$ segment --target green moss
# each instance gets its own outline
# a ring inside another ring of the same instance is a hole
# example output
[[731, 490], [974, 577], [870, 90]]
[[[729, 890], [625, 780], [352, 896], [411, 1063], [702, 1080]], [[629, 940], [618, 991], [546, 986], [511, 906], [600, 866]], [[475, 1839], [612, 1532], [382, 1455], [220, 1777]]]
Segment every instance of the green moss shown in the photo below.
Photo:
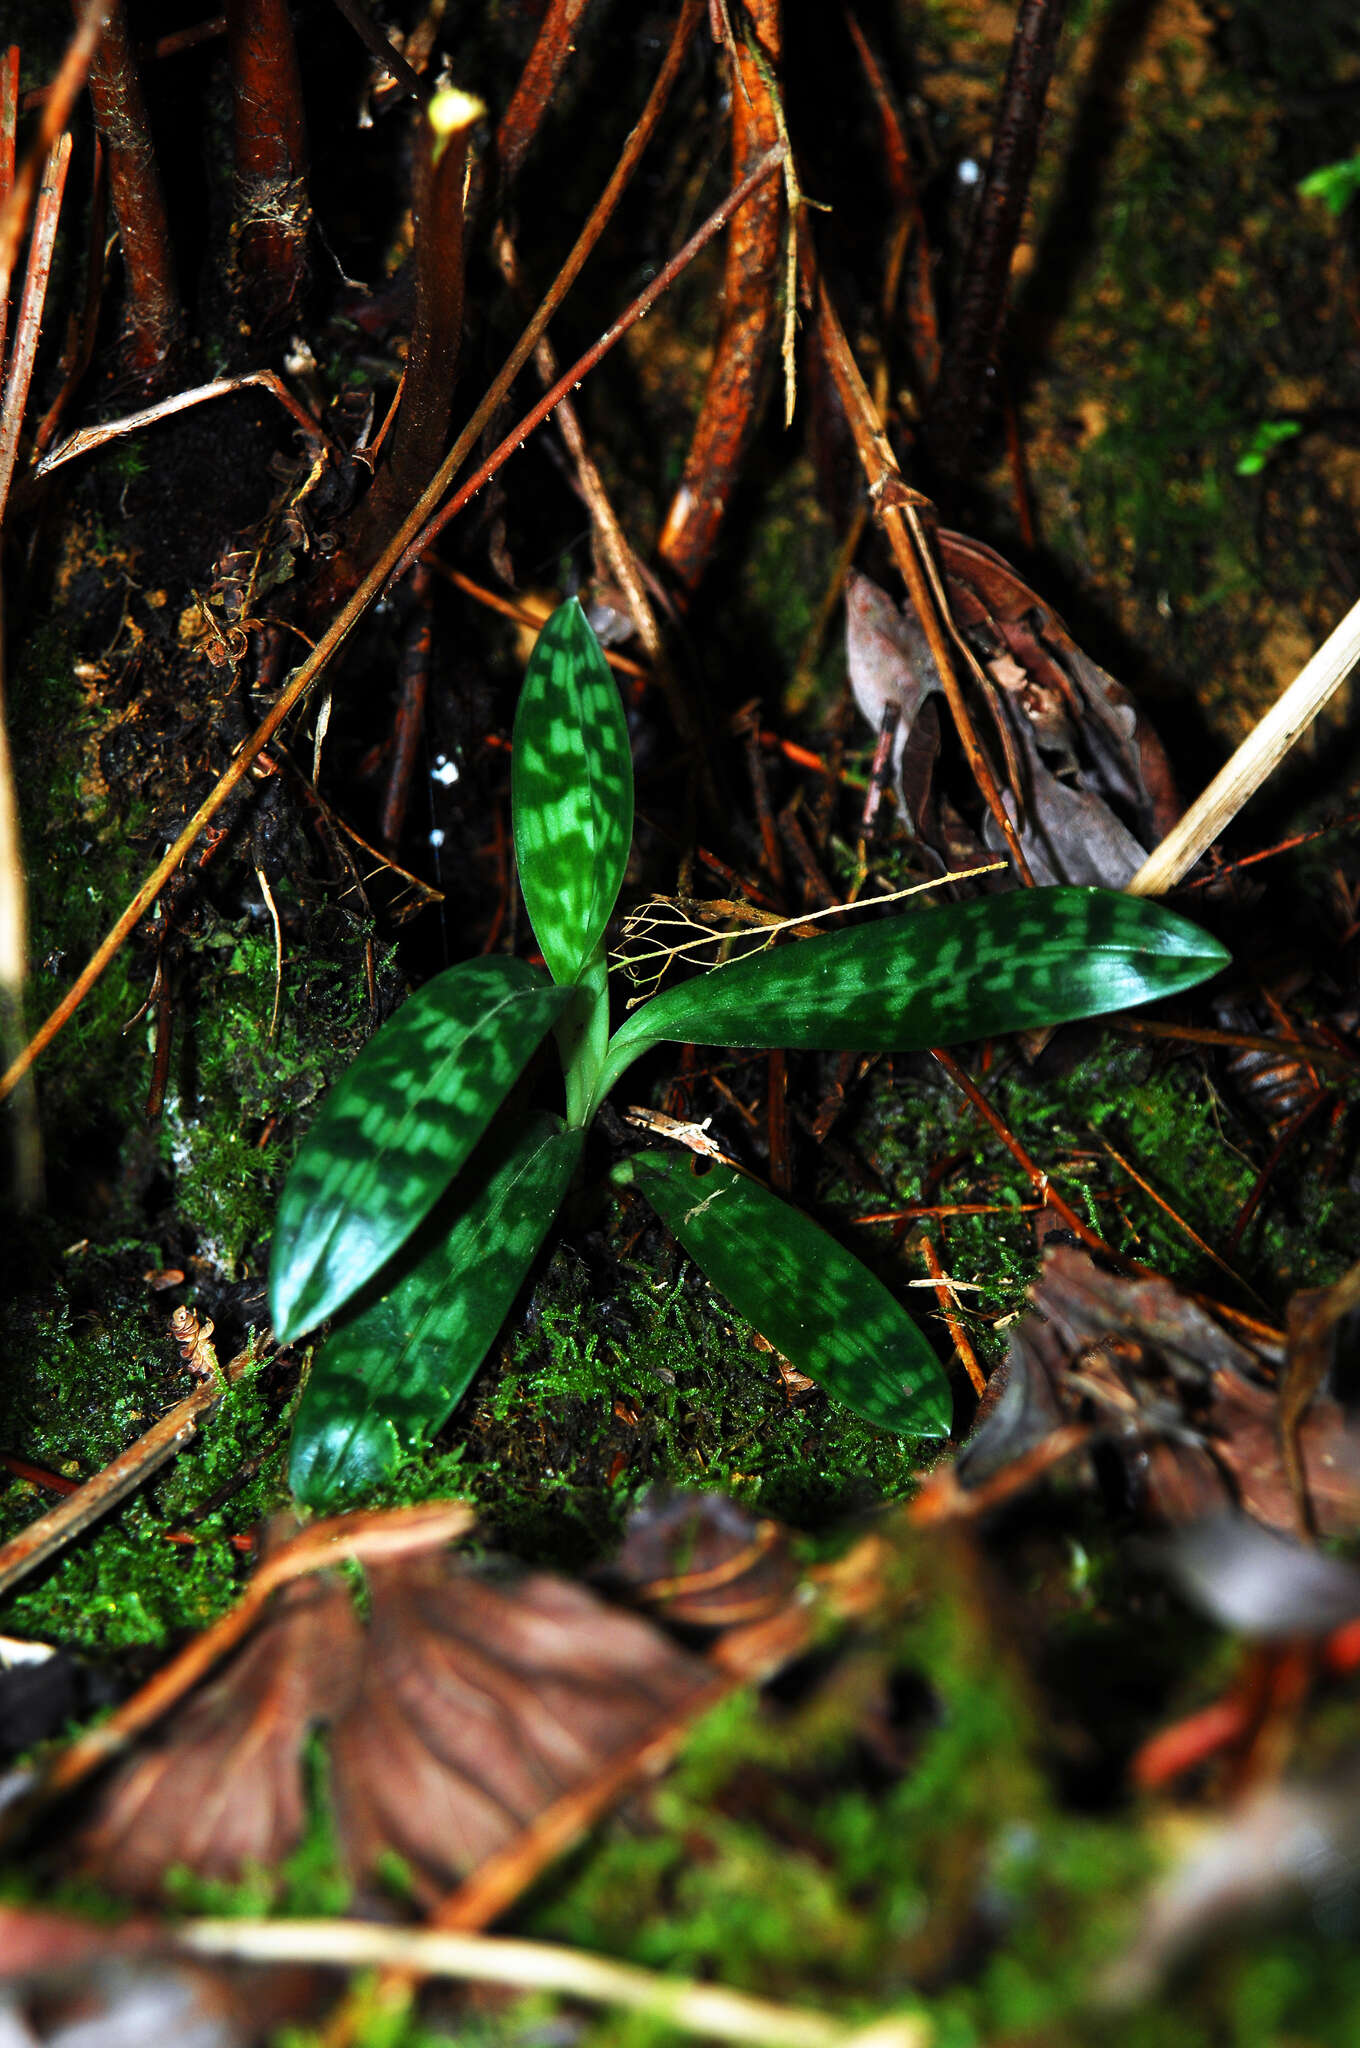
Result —
[[[276, 1198], [302, 1126], [294, 1113], [311, 1111], [328, 1081], [349, 1064], [367, 1036], [369, 1024], [364, 984], [355, 962], [286, 958], [279, 979], [273, 940], [248, 929], [219, 923], [211, 926], [198, 951], [199, 980], [175, 1086], [167, 1092], [162, 1147], [178, 1181], [179, 1206], [200, 1235], [200, 1253], [227, 1276], [263, 1270]], [[277, 1024], [270, 1034], [277, 995]]]
[[[28, 891], [30, 968], [26, 1007], [32, 1027], [55, 1006], [142, 880], [143, 856], [127, 837], [144, 819], [119, 813], [99, 767], [98, 741], [111, 721], [100, 714], [75, 673], [77, 651], [74, 637], [51, 625], [32, 635], [22, 652], [10, 700], [15, 774]], [[134, 953], [121, 949], [36, 1069], [38, 1096], [43, 1118], [49, 1180], [60, 1192], [67, 1178], [113, 1162], [145, 1076], [136, 1040], [124, 1037], [124, 1028], [142, 1000]]]
[[[126, 1505], [61, 1554], [47, 1570], [24, 1582], [0, 1607], [0, 1633], [59, 1642], [93, 1654], [164, 1642], [175, 1634], [204, 1627], [236, 1599], [248, 1561], [230, 1538], [252, 1528], [280, 1499], [279, 1457], [259, 1456], [280, 1435], [257, 1371], [249, 1368], [186, 1449]], [[99, 1451], [89, 1464], [99, 1466], [144, 1430], [179, 1391], [173, 1383], [151, 1390], [154, 1365], [141, 1367], [146, 1396], [108, 1400], [109, 1415], [122, 1418], [121, 1433], [106, 1419], [102, 1436], [84, 1442]], [[43, 1510], [33, 1488], [17, 1481], [0, 1496], [0, 1530], [8, 1538]], [[80, 1361], [74, 1363], [67, 1384], [78, 1380]], [[186, 1543], [167, 1540], [176, 1533], [188, 1537]], [[136, 1370], [136, 1356], [120, 1361]], [[162, 1356], [172, 1348], [162, 1340]]]

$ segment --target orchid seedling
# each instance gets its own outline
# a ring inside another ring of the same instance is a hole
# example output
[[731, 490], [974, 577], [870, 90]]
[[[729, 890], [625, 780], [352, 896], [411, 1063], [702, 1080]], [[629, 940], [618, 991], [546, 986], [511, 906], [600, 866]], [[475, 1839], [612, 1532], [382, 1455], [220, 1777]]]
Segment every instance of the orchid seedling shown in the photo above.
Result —
[[[635, 1003], [612, 1033], [605, 938], [624, 876], [633, 832], [633, 781], [626, 721], [617, 688], [578, 601], [568, 601], [545, 623], [531, 656], [512, 734], [512, 825], [520, 885], [544, 966], [506, 957], [478, 958], [442, 972], [405, 1001], [331, 1091], [306, 1138], [280, 1198], [269, 1286], [276, 1334], [287, 1343], [335, 1319], [311, 1366], [294, 1423], [290, 1476], [297, 1496], [314, 1503], [374, 1486], [441, 1429], [480, 1367], [566, 1198], [596, 1110], [635, 1059], [662, 1041], [760, 1049], [902, 1052], [1055, 1025], [1144, 1003], [1192, 987], [1226, 963], [1223, 946], [1192, 924], [1144, 900], [1089, 888], [1041, 888], [904, 913], [749, 953]], [[736, 1311], [826, 1393], [877, 1425], [917, 1438], [945, 1436], [951, 1424], [950, 1386], [932, 1348], [888, 1288], [830, 1234], [751, 1177], [724, 1164], [652, 1151], [621, 1161], [612, 1178], [639, 1191]], [[562, 1060], [562, 1114], [533, 1106], [520, 1082], [550, 1035]]]

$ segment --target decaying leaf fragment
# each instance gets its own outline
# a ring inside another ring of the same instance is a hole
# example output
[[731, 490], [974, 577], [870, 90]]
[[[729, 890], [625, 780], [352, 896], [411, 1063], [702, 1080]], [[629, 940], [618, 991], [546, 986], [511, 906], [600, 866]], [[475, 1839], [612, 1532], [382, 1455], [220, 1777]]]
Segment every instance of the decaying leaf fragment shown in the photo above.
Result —
[[[959, 1456], [957, 1471], [964, 1488], [981, 1486], [1065, 1425], [1084, 1420], [1123, 1452], [1130, 1485], [1153, 1516], [1176, 1524], [1236, 1507], [1272, 1528], [1295, 1531], [1299, 1519], [1285, 1451], [1277, 1377], [1286, 1364], [1283, 1347], [1248, 1345], [1194, 1301], [1161, 1278], [1127, 1279], [1103, 1269], [1079, 1247], [1058, 1243], [1047, 1250], [1040, 1279], [1031, 1290], [1032, 1311], [1015, 1328], [1005, 1366], [1005, 1390]], [[1292, 1422], [1302, 1482], [1319, 1533], [1353, 1530], [1360, 1507], [1360, 1433], [1350, 1427], [1340, 1402], [1322, 1393]]]
[[[1086, 657], [1055, 614], [993, 550], [956, 534], [941, 531], [937, 540], [955, 625], [973, 659], [958, 658], [960, 672], [984, 698], [1003, 767], [1003, 799], [1036, 882], [1123, 887], [1180, 815], [1180, 807], [1165, 754], [1150, 726], [1121, 686]], [[856, 574], [847, 583], [847, 651], [851, 684], [861, 713], [878, 732], [888, 711], [898, 714], [891, 762], [907, 829], [935, 859], [951, 865], [982, 849], [1003, 850], [997, 821], [984, 815], [978, 838], [960, 811], [967, 801], [940, 786], [940, 678], [921, 626], [908, 603], [901, 611], [870, 579]]]
[[[652, 1624], [558, 1575], [470, 1564], [441, 1549], [413, 1549], [366, 1562], [367, 1625], [359, 1621], [348, 1584], [329, 1571], [321, 1548], [312, 1575], [287, 1585], [257, 1628], [211, 1679], [108, 1777], [72, 1849], [77, 1866], [116, 1893], [148, 1901], [159, 1899], [171, 1869], [227, 1880], [277, 1865], [299, 1841], [306, 1823], [304, 1740], [317, 1725], [329, 1730], [331, 1795], [341, 1853], [357, 1889], [367, 1887], [393, 1855], [405, 1865], [417, 1895], [430, 1902], [512, 1844], [538, 1816], [713, 1695], [715, 1671]], [[764, 1561], [764, 1602], [782, 1597], [790, 1574], [774, 1562], [773, 1525], [743, 1524], [728, 1536]]]
[[348, 1866], [358, 1883], [378, 1874], [385, 1852], [401, 1856], [419, 1893], [431, 1902], [512, 1841], [536, 1815], [711, 1685], [708, 1669], [640, 1619], [608, 1607], [585, 1588], [541, 1572], [502, 1585], [434, 1556], [371, 1573], [372, 1614], [358, 1692], [332, 1734], [333, 1785], [339, 1830]]
[[273, 1869], [301, 1839], [307, 1817], [302, 1752], [310, 1728], [343, 1715], [353, 1695], [363, 1641], [347, 1584], [329, 1575], [308, 1577], [284, 1589], [270, 1614], [239, 1651], [163, 1730], [161, 1738], [133, 1755], [111, 1778], [75, 1848], [81, 1868], [115, 1894], [155, 1901], [167, 1871], [181, 1867], [205, 1878], [234, 1881], [249, 1869]]
[[1224, 1513], [1188, 1525], [1145, 1545], [1187, 1598], [1219, 1624], [1251, 1639], [1286, 1642], [1327, 1636], [1360, 1616], [1360, 1569], [1310, 1546], [1290, 1541], [1240, 1514]]

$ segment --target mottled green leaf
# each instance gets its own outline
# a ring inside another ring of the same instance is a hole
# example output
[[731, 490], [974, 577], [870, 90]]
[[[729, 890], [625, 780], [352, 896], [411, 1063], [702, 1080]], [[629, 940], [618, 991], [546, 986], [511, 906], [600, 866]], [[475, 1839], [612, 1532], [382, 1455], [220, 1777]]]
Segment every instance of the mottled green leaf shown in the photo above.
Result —
[[428, 1441], [450, 1414], [480, 1366], [562, 1202], [582, 1148], [583, 1136], [545, 1113], [492, 1131], [415, 1241], [334, 1331], [314, 1361], [294, 1423], [290, 1481], [297, 1497], [313, 1504], [370, 1487], [393, 1470], [400, 1456]]
[[934, 1437], [948, 1435], [952, 1404], [945, 1373], [919, 1329], [877, 1277], [817, 1224], [756, 1182], [718, 1163], [696, 1172], [691, 1156], [644, 1152], [615, 1169], [615, 1180], [635, 1183], [699, 1267], [731, 1302], [790, 1362], [845, 1405], [874, 1424], [905, 1434]]
[[1125, 1008], [1187, 989], [1223, 967], [1230, 956], [1216, 940], [1187, 921], [1145, 900], [1103, 890], [1063, 887], [1019, 891], [963, 904], [898, 915], [770, 949], [672, 988], [635, 1010], [615, 1035], [607, 1079], [612, 1081], [643, 1047], [658, 1040], [765, 1048], [883, 1051], [921, 1049], [1055, 1024]]
[[284, 1342], [320, 1322], [353, 1296], [413, 1233], [443, 1193], [569, 998], [567, 991], [550, 987], [538, 971], [519, 961], [498, 958], [470, 962], [446, 971], [419, 990], [377, 1034], [330, 1092], [302, 1147], [280, 1198], [271, 1262], [270, 1302], [275, 1331]]
[[617, 899], [629, 854], [633, 817], [633, 779], [626, 722], [617, 687], [577, 599], [557, 608], [542, 628], [531, 655], [515, 721], [512, 758], [513, 835], [521, 885], [535, 935], [555, 982], [574, 981], [598, 946]]

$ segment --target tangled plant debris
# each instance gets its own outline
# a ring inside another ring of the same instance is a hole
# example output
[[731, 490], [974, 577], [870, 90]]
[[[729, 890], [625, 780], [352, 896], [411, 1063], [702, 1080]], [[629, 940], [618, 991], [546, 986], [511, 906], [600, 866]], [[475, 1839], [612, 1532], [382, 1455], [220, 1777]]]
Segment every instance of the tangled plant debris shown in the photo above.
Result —
[[6, 1177], [0, 1441], [0, 1713], [6, 1745], [0, 2022], [30, 2040], [512, 2044], [542, 2033], [618, 2048], [670, 2032], [801, 2045], [1323, 2043], [1355, 2034], [1356, 1622], [1357, 862], [1345, 675], [1356, 655], [1355, 21], [1341, 8], [953, 6], [910, 0], [800, 11], [771, 0], [512, 0], [491, 10], [236, 0], [221, 19], [87, 0], [70, 17], [18, 0], [0, 68], [0, 1036]]

